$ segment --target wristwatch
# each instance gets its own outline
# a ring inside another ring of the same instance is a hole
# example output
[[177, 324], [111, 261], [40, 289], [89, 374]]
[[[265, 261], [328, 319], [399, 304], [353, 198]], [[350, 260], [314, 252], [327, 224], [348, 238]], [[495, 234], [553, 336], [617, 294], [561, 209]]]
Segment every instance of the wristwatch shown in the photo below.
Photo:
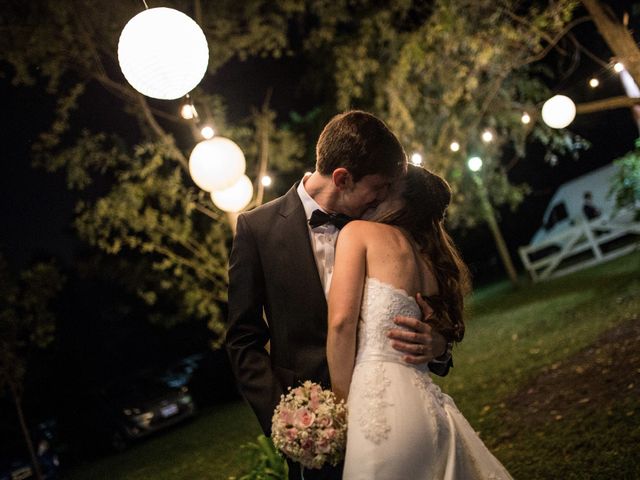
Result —
[[441, 356], [435, 358], [430, 362], [439, 363], [448, 363], [450, 360], [452, 355], [453, 341], [452, 343], [451, 341], [447, 343], [445, 351]]

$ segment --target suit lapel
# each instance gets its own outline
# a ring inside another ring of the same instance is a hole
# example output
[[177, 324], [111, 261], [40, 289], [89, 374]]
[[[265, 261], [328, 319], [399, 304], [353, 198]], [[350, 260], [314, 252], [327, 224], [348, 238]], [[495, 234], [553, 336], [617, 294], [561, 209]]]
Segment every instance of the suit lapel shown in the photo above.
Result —
[[298, 182], [284, 196], [279, 213], [282, 219], [282, 241], [291, 259], [295, 262], [291, 274], [295, 271], [295, 275], [303, 285], [307, 285], [314, 302], [321, 302], [326, 306], [326, 301], [310, 239], [306, 216], [302, 203], [297, 193]]

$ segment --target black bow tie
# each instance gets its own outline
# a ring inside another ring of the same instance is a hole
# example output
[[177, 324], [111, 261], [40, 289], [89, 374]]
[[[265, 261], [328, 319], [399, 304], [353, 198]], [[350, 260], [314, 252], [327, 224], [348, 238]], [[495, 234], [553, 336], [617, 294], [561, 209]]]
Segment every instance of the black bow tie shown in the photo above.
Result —
[[309, 224], [311, 228], [315, 228], [322, 225], [329, 223], [334, 225], [339, 229], [341, 229], [348, 223], [353, 219], [343, 214], [329, 214], [318, 209], [313, 212], [311, 217], [309, 220]]

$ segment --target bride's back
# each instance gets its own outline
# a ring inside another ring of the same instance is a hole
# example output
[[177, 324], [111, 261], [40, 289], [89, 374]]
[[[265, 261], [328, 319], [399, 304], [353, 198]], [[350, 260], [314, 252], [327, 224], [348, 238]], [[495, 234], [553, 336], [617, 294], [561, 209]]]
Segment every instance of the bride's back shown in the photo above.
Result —
[[364, 239], [366, 250], [366, 275], [406, 291], [409, 295], [413, 296], [417, 293], [432, 295], [438, 293], [436, 280], [427, 262], [419, 252], [415, 244], [400, 228], [390, 225], [372, 222], [362, 222], [361, 233]]

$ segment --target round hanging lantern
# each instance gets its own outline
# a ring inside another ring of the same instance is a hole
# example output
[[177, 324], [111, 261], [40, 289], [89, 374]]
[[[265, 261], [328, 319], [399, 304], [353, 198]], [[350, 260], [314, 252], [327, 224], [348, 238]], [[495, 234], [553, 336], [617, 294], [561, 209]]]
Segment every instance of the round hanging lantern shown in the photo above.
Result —
[[245, 172], [246, 164], [244, 155], [239, 146], [227, 138], [217, 136], [212, 139], [201, 141], [194, 147], [189, 160], [189, 171], [194, 182], [202, 189], [209, 192], [223, 190], [232, 186]]
[[124, 76], [134, 89], [149, 97], [168, 100], [180, 98], [196, 87], [203, 77], [207, 69], [209, 54], [207, 42], [203, 32], [196, 22], [186, 15], [174, 9], [161, 7], [145, 10], [132, 18], [125, 26], [121, 33], [118, 46], [118, 60]]
[[226, 212], [238, 212], [248, 205], [252, 198], [253, 194], [253, 186], [251, 181], [246, 175], [242, 175], [238, 181], [233, 185], [225, 190], [215, 191], [211, 193], [212, 200], [217, 207]]
[[543, 120], [549, 127], [559, 129], [567, 126], [574, 120], [576, 113], [576, 108], [574, 102], [569, 97], [561, 95], [555, 95], [544, 103], [542, 110], [542, 116]]

